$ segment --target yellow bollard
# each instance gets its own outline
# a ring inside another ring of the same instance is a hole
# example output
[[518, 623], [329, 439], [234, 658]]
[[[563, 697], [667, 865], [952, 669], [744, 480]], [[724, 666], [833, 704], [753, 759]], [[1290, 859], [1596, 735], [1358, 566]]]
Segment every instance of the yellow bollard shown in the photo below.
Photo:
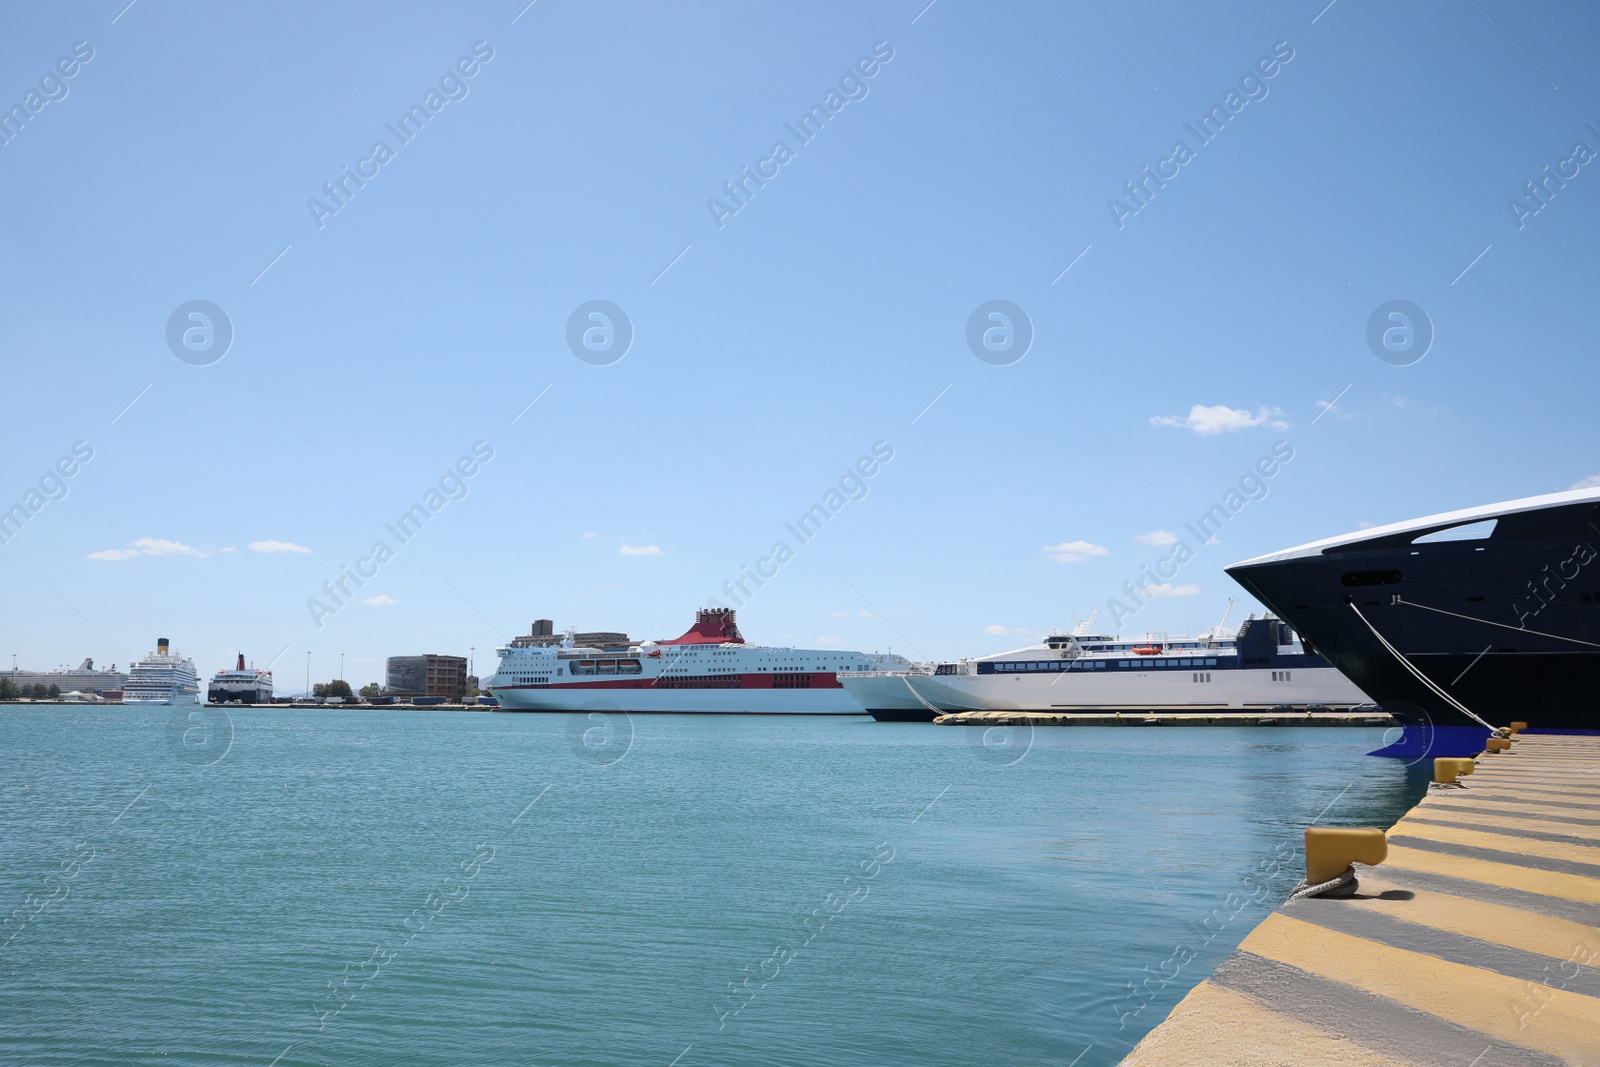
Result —
[[1467, 758], [1436, 758], [1434, 762], [1435, 768], [1434, 783], [1445, 785], [1455, 784], [1458, 776], [1469, 775], [1475, 770], [1476, 765], [1473, 759]]
[[1529, 728], [1527, 722], [1514, 721], [1509, 724], [1509, 728], [1513, 734], [1524, 732]]
[[1505, 738], [1489, 737], [1486, 742], [1486, 751], [1492, 753], [1508, 751], [1511, 749], [1511, 741]]
[[1307, 869], [1306, 882], [1310, 885], [1317, 885], [1339, 877], [1354, 861], [1373, 866], [1383, 862], [1387, 854], [1387, 842], [1385, 832], [1379, 829], [1349, 829], [1309, 827], [1304, 834]]

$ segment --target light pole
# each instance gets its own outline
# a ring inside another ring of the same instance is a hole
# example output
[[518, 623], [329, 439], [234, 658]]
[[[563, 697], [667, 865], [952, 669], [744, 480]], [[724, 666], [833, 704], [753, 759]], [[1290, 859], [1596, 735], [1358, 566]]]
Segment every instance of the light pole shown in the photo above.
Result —
[[339, 678], [343, 681], [344, 675], [344, 665], [345, 653], [341, 651], [340, 670]]
[[305, 698], [309, 701], [311, 694], [311, 684], [310, 680], [311, 666], [311, 660], [312, 652], [308, 649], [307, 656], [307, 664], [306, 681]]

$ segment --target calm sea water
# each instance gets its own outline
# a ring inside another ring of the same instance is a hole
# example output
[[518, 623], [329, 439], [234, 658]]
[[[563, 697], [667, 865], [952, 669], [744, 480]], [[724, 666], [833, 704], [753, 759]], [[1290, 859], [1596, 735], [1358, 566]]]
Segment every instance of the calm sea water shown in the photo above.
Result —
[[1295, 883], [1304, 825], [1389, 825], [1426, 787], [1395, 761], [1364, 758], [1383, 732], [1359, 729], [1055, 729], [992, 731], [847, 719], [531, 715], [365, 710], [239, 710], [228, 720], [193, 709], [0, 708], [0, 918], [0, 1061], [9, 1064], [675, 1064], [1113, 1064], [1227, 953]]

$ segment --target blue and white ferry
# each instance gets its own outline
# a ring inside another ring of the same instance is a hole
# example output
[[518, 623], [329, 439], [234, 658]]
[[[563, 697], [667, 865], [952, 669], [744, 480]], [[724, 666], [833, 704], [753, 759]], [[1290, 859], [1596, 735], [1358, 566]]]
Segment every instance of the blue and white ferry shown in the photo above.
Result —
[[1265, 712], [1319, 708], [1342, 710], [1370, 703], [1369, 698], [1324, 658], [1305, 646], [1282, 619], [1251, 617], [1232, 638], [1213, 634], [1171, 639], [1157, 632], [1132, 641], [1089, 633], [1050, 634], [1042, 644], [988, 656], [923, 666], [910, 671], [839, 675], [839, 682], [879, 721], [930, 721], [940, 713], [983, 710], [1096, 713], [1119, 712]]

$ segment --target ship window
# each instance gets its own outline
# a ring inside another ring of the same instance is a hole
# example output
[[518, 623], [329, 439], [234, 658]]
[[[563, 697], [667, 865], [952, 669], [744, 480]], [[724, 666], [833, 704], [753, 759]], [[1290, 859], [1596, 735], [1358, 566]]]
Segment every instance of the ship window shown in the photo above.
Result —
[[1454, 541], [1477, 540], [1488, 539], [1492, 534], [1499, 519], [1489, 519], [1476, 522], [1449, 527], [1422, 535], [1412, 540], [1411, 544], [1428, 544]]
[[1401, 581], [1402, 576], [1400, 571], [1391, 569], [1346, 572], [1341, 577], [1341, 584], [1346, 587], [1357, 587], [1395, 584]]

